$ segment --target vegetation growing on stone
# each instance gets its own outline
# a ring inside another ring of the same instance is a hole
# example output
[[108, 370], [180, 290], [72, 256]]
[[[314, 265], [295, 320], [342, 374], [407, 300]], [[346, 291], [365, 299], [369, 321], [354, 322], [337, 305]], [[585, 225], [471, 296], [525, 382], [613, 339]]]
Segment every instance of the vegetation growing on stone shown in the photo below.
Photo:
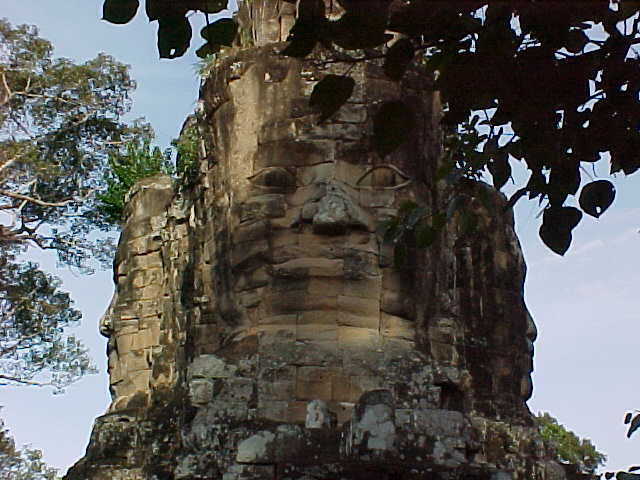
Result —
[[180, 182], [188, 184], [197, 172], [199, 157], [200, 159], [201, 138], [196, 121], [195, 117], [191, 117], [187, 122], [184, 127], [178, 138], [174, 139], [171, 144], [175, 151], [176, 159], [175, 175]]
[[105, 174], [106, 191], [97, 194], [99, 212], [107, 223], [120, 224], [123, 220], [123, 216], [128, 194], [130, 190], [138, 180], [160, 173], [171, 174], [174, 170], [170, 160], [170, 153], [167, 149], [163, 153], [158, 146], [152, 147], [149, 139], [130, 141], [126, 146], [126, 152], [111, 153], [109, 160], [109, 169]]
[[559, 459], [563, 462], [576, 465], [582, 470], [587, 473], [594, 473], [599, 466], [603, 465], [606, 460], [606, 455], [598, 451], [590, 439], [581, 439], [573, 432], [569, 430], [561, 424], [547, 412], [541, 412], [535, 418], [540, 430], [542, 437], [552, 445], [556, 450]]
[[[139, 139], [128, 142], [125, 151], [115, 152], [110, 155], [109, 162], [109, 168], [105, 174], [106, 189], [97, 195], [99, 203], [97, 207], [97, 214], [104, 222], [115, 225], [121, 225], [128, 198], [128, 194], [137, 181], [159, 174], [165, 174], [173, 177], [179, 184], [188, 185], [197, 171], [200, 148], [200, 136], [195, 121], [187, 125], [178, 137], [171, 142], [171, 147], [163, 151], [157, 146], [152, 147], [150, 138]], [[175, 165], [172, 159], [175, 155]]]

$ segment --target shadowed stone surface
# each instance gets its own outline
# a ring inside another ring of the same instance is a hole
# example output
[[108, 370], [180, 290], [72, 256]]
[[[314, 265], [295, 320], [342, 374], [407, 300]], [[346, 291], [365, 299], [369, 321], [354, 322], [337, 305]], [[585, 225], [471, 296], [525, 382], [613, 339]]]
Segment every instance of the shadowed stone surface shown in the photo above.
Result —
[[[348, 67], [358, 86], [343, 109], [321, 125], [307, 104], [313, 87], [325, 73], [344, 74], [345, 66], [323, 52], [301, 61], [278, 55], [293, 18], [293, 4], [266, 0], [251, 2], [239, 15], [262, 20], [256, 28], [243, 28], [242, 46], [219, 62], [201, 87], [198, 126], [205, 142], [197, 174], [188, 187], [176, 188], [168, 177], [153, 177], [140, 182], [131, 194], [114, 268], [117, 292], [101, 323], [101, 332], [109, 337], [109, 373], [113, 401], [108, 413], [96, 421], [86, 456], [67, 473], [66, 479], [381, 480], [530, 480], [561, 480], [566, 476], [542, 443], [525, 402], [531, 395], [532, 346], [537, 332], [523, 301], [524, 264], [510, 214], [503, 214], [504, 198], [485, 184], [469, 182], [465, 187], [480, 221], [474, 235], [466, 235], [455, 217], [429, 249], [408, 248], [410, 261], [394, 267], [391, 249], [376, 235], [376, 226], [396, 213], [409, 200], [436, 212], [447, 200], [447, 185], [435, 180], [440, 153], [439, 103], [426, 76], [414, 70], [399, 84], [386, 80], [378, 63], [356, 63]], [[412, 107], [418, 123], [408, 143], [382, 160], [371, 149], [372, 118], [382, 101], [399, 97]]]

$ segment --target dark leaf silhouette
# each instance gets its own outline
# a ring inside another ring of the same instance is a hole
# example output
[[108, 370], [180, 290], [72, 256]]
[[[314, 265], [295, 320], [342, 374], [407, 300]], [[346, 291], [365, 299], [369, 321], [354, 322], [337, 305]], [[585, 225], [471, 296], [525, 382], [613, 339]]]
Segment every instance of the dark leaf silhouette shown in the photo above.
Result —
[[139, 7], [139, 0], [105, 0], [103, 6], [103, 19], [111, 23], [118, 24], [125, 24], [135, 17], [136, 14]]
[[325, 8], [323, 0], [301, 0], [298, 6], [298, 16], [294, 25], [290, 30], [288, 40], [290, 43], [281, 53], [282, 55], [299, 58], [305, 57], [311, 53], [320, 39], [324, 31], [326, 23], [325, 12]]
[[527, 192], [527, 191], [526, 187], [523, 187], [515, 192], [508, 200], [505, 210], [512, 209], [520, 198], [522, 198]]
[[206, 43], [205, 44], [198, 48], [195, 53], [200, 58], [205, 58], [220, 51], [220, 45], [216, 44]]
[[373, 134], [373, 142], [376, 151], [382, 158], [395, 150], [407, 140], [415, 125], [415, 116], [411, 109], [402, 101], [392, 101], [383, 104], [374, 117]]
[[324, 0], [300, 0], [298, 7], [298, 20], [307, 23], [315, 23], [322, 22], [325, 18], [325, 5]]
[[629, 468], [630, 473], [631, 472], [635, 471], [640, 470], [640, 466], [633, 466]]
[[385, 33], [386, 22], [380, 20], [385, 17], [372, 16], [368, 9], [350, 11], [345, 14], [337, 21], [330, 22], [328, 26], [330, 39], [337, 45], [342, 48], [349, 50], [372, 48], [379, 46], [390, 40], [392, 36]]
[[569, 31], [566, 40], [566, 48], [569, 52], [577, 54], [581, 52], [585, 47], [589, 41], [589, 39], [583, 30], [575, 29]]
[[345, 8], [346, 12], [339, 20], [330, 23], [330, 39], [337, 45], [345, 49], [360, 49], [378, 47], [393, 37], [385, 34], [390, 0], [343, 0], [339, 3]]
[[631, 412], [626, 413], [624, 423], [625, 424], [629, 424], [631, 422], [632, 416], [633, 416]]
[[315, 47], [319, 39], [317, 31], [313, 25], [296, 23], [292, 28], [288, 37], [289, 43], [281, 53], [282, 55], [291, 57], [302, 58], [310, 54]]
[[496, 189], [501, 189], [506, 183], [511, 176], [511, 167], [508, 158], [508, 156], [505, 152], [504, 154], [495, 156], [487, 165], [487, 167], [493, 178], [493, 184]]
[[[335, 0], [346, 12], [338, 16], [334, 7], [328, 19], [324, 0], [285, 0], [298, 8], [296, 20], [282, 54], [304, 59], [320, 44], [334, 62], [346, 61], [345, 66], [384, 56], [384, 72], [388, 79], [402, 80], [414, 57], [414, 52], [424, 52], [425, 69], [433, 74], [445, 108], [443, 127], [457, 133], [474, 111], [483, 110], [488, 114], [483, 128], [509, 125], [514, 141], [492, 150], [480, 151], [480, 135], [468, 151], [473, 152], [455, 163], [458, 179], [487, 166], [498, 189], [510, 178], [508, 158], [520, 159], [532, 173], [526, 185], [517, 185], [518, 199], [526, 192], [530, 199], [548, 200], [553, 209], [561, 209], [569, 196], [577, 195], [581, 186], [580, 164], [601, 162], [603, 152], [611, 155], [611, 173], [632, 174], [640, 170], [640, 97], [640, 59], [629, 53], [637, 42], [638, 24], [619, 30], [619, 23], [640, 13], [638, 2], [491, 2], [471, 0], [463, 2], [368, 0]], [[227, 6], [227, 0], [146, 0], [145, 6], [149, 20], [161, 20], [158, 43], [162, 58], [175, 58], [186, 52], [190, 30], [184, 18], [189, 11], [217, 13]], [[405, 108], [398, 108], [387, 120], [381, 113], [374, 123], [373, 144], [380, 155], [387, 155], [405, 141], [414, 121]], [[616, 191], [608, 184], [595, 182], [582, 188], [580, 206], [588, 215], [599, 216], [609, 207]], [[125, 24], [136, 13], [137, 0], [105, 0], [104, 19]], [[232, 42], [231, 22], [227, 19], [228, 32], [217, 34], [212, 26], [205, 30], [208, 42], [196, 52], [200, 57], [216, 52], [218, 45]], [[548, 222], [540, 233], [562, 251], [572, 236], [566, 228], [553, 229]], [[385, 51], [379, 47], [389, 40], [388, 32], [400, 33], [402, 38]], [[320, 108], [324, 120], [342, 100], [333, 101]], [[595, 38], [589, 26], [599, 24], [605, 35]], [[262, 21], [257, 17], [244, 20], [248, 24]], [[493, 117], [485, 109], [496, 109]]]
[[565, 159], [552, 168], [549, 178], [549, 182], [546, 189], [546, 192], [552, 205], [561, 206], [569, 195], [575, 194], [579, 188], [581, 179], [579, 167], [579, 163]]
[[539, 233], [540, 237], [547, 247], [559, 255], [564, 255], [570, 246], [572, 239], [572, 231], [580, 221], [582, 217], [582, 212], [573, 207], [552, 207], [545, 209], [543, 216], [543, 222], [540, 228]]
[[160, 18], [164, 18], [185, 16], [190, 6], [188, 2], [176, 2], [172, 0], [146, 0], [145, 4], [145, 8], [148, 19], [151, 21], [159, 20]]
[[396, 268], [403, 267], [408, 260], [408, 253], [406, 245], [402, 242], [397, 242], [394, 247], [394, 264]]
[[203, 12], [212, 14], [220, 12], [228, 7], [228, 0], [196, 0], [198, 5], [197, 9]]
[[321, 114], [318, 123], [323, 122], [340, 109], [340, 107], [351, 97], [355, 84], [355, 82], [350, 76], [328, 75], [315, 85], [311, 95], [309, 103], [312, 108], [319, 110]]
[[231, 46], [237, 34], [238, 26], [231, 18], [223, 18], [202, 28], [200, 35], [211, 44], [216, 44], [220, 45]]
[[632, 420], [631, 419], [630, 425], [627, 432], [627, 438], [630, 438], [635, 431], [639, 428], [640, 428], [640, 414], [636, 414]]
[[400, 39], [392, 45], [392, 47], [388, 50], [384, 66], [385, 74], [390, 78], [397, 81], [403, 77], [406, 70], [415, 56], [415, 51], [412, 42], [408, 39]]
[[612, 183], [606, 180], [599, 180], [590, 183], [584, 186], [580, 194], [579, 201], [580, 206], [584, 212], [598, 219], [609, 207], [613, 202], [615, 198], [615, 188]]
[[398, 210], [398, 215], [403, 217], [408, 215], [413, 211], [419, 207], [417, 203], [411, 200], [407, 200], [407, 201], [402, 202]]
[[158, 21], [159, 25], [158, 32], [158, 49], [160, 58], [176, 58], [182, 56], [188, 48], [190, 43], [192, 32], [191, 26], [187, 18], [181, 16], [161, 18]]

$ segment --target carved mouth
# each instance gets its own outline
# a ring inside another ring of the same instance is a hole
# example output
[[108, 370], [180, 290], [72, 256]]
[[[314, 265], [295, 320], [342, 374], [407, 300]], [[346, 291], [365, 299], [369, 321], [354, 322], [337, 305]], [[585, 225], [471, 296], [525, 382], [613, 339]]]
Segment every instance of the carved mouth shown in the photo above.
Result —
[[331, 223], [313, 223], [313, 233], [331, 236], [336, 236], [343, 235], [347, 233], [347, 225], [343, 223], [338, 223], [335, 222]]

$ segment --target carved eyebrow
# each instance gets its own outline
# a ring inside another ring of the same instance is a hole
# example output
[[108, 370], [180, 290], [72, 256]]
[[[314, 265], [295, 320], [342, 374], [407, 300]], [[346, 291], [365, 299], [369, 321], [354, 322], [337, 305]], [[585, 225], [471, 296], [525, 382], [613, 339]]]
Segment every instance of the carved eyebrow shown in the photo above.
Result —
[[292, 176], [293, 176], [286, 168], [279, 166], [269, 166], [261, 169], [257, 172], [250, 176], [247, 177], [246, 176], [247, 180], [251, 181], [257, 177], [267, 172], [272, 171], [279, 171], [284, 172]]
[[[355, 186], [358, 188], [367, 189], [378, 189], [393, 190], [403, 188], [412, 183], [413, 179], [402, 171], [399, 168], [392, 164], [383, 164], [374, 166], [367, 170], [357, 181]], [[383, 187], [361, 186], [360, 183], [369, 175], [373, 172], [380, 169], [390, 169], [406, 180], [398, 185], [387, 187]]]
[[[272, 171], [277, 171], [284, 172], [292, 177], [292, 178], [297, 179], [297, 175], [293, 173], [284, 166], [268, 166], [264, 167], [257, 172], [250, 176], [246, 177], [249, 181], [253, 183], [253, 180], [263, 174]], [[296, 170], [303, 168], [308, 168], [315, 167], [319, 165], [337, 163], [333, 160], [328, 160], [326, 161], [321, 161], [306, 165], [300, 166], [295, 166]], [[296, 180], [296, 186], [304, 186], [302, 185], [298, 185]]]

